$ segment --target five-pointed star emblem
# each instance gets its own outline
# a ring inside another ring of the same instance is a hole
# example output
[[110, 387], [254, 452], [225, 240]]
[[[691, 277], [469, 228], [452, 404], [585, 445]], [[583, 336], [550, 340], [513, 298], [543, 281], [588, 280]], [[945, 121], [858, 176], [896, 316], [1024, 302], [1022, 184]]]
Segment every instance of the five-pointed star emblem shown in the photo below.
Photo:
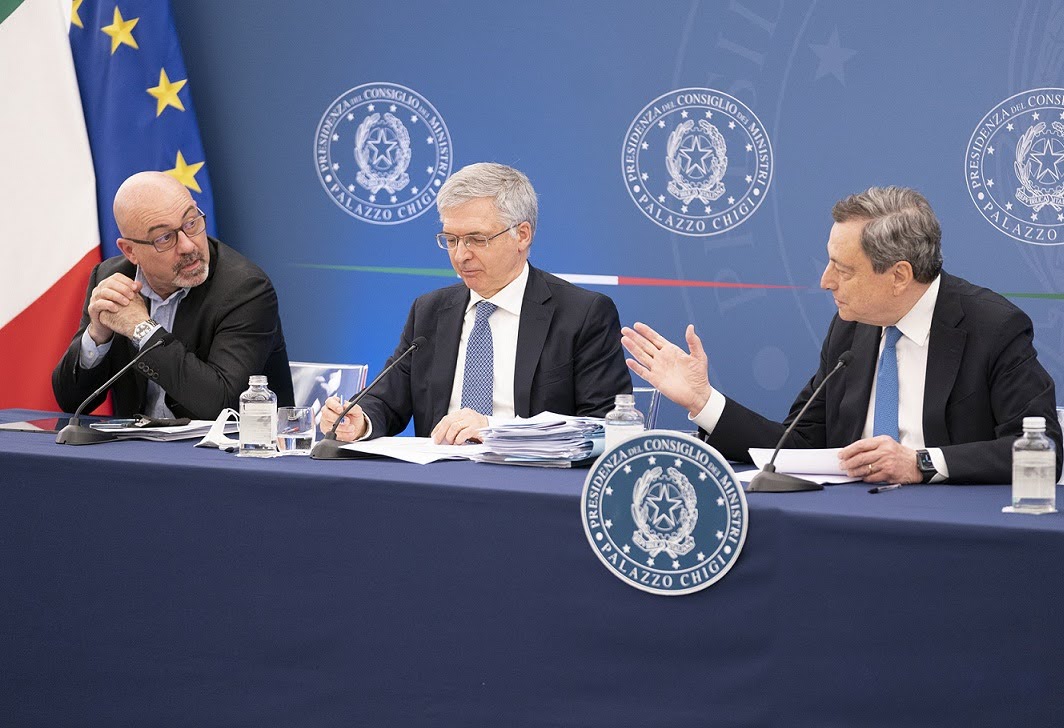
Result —
[[646, 501], [652, 510], [651, 521], [655, 527], [662, 527], [666, 529], [673, 529], [676, 525], [676, 511], [683, 506], [683, 500], [670, 494], [668, 485], [660, 484], [656, 486], [657, 492], [647, 498]]
[[399, 144], [391, 139], [384, 128], [378, 128], [374, 133], [374, 137], [370, 139], [365, 143], [372, 151], [372, 156], [370, 161], [373, 166], [380, 168], [385, 168], [393, 164], [392, 153]]
[[1060, 166], [1064, 161], [1064, 149], [1058, 149], [1058, 144], [1051, 139], [1047, 138], [1040, 142], [1040, 149], [1031, 153], [1030, 157], [1038, 167], [1034, 177], [1041, 183], [1054, 183], [1061, 178]]

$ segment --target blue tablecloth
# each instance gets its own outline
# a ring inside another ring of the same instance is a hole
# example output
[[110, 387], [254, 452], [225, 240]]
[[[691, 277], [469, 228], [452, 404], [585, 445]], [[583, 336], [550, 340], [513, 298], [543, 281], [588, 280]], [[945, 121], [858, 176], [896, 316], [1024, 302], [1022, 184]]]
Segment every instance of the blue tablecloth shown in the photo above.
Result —
[[[632, 589], [605, 571], [586, 542], [578, 511], [585, 471], [543, 470], [453, 462], [422, 466], [386, 461], [249, 460], [183, 443], [118, 442], [86, 447], [58, 447], [50, 435], [0, 432], [0, 724], [18, 726], [709, 726], [1058, 726], [1062, 721], [1064, 516], [1008, 516], [999, 511], [1010, 500], [1007, 486], [918, 486], [870, 496], [863, 485], [836, 486], [813, 494], [749, 494], [750, 526], [745, 548], [735, 568], [718, 584], [685, 598], [654, 596]], [[30, 413], [0, 412], [7, 422]]]

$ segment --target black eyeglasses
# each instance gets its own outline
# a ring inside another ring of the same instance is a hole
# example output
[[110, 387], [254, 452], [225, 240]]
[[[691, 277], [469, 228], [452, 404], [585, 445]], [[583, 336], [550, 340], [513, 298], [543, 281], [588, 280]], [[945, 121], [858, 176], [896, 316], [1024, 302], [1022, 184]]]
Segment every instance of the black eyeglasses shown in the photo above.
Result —
[[124, 239], [134, 243], [151, 245], [159, 252], [165, 252], [171, 249], [176, 245], [179, 232], [183, 232], [190, 238], [203, 232], [206, 225], [206, 214], [197, 208], [197, 215], [183, 222], [180, 228], [172, 229], [156, 237], [152, 240], [140, 240], [123, 236]]
[[471, 234], [460, 236], [448, 233], [438, 233], [435, 237], [439, 248], [447, 250], [455, 250], [458, 246], [460, 240], [467, 248], [471, 247], [486, 248], [490, 241], [519, 226], [522, 223], [517, 223], [504, 230], [489, 237], [482, 235]]

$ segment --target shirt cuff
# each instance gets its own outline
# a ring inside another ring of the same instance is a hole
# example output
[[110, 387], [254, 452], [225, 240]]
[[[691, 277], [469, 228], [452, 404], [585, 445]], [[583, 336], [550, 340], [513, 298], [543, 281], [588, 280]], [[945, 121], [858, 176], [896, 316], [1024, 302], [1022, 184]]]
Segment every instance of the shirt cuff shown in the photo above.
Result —
[[722, 414], [727, 401], [726, 397], [714, 388], [711, 392], [710, 396], [702, 410], [695, 416], [688, 415], [688, 419], [693, 422], [708, 434], [711, 434], [717, 425]]
[[928, 483], [937, 483], [946, 480], [949, 476], [948, 469], [945, 458], [942, 452], [941, 448], [926, 448], [928, 453], [937, 472]]
[[91, 369], [97, 366], [107, 354], [113, 342], [113, 337], [102, 344], [98, 345], [93, 341], [86, 328], [81, 338], [81, 342], [79, 358], [79, 366], [83, 369]]
[[365, 433], [360, 437], [355, 440], [355, 442], [359, 442], [367, 440], [372, 438], [373, 434], [373, 429], [372, 422], [368, 416], [363, 412], [363, 416], [366, 427]]

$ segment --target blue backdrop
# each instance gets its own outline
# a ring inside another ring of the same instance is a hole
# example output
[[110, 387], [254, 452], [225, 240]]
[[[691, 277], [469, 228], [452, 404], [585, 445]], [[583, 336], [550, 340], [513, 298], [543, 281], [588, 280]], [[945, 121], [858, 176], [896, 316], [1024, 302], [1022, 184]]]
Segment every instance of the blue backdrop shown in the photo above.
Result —
[[[780, 417], [813, 369], [834, 305], [819, 286], [833, 201], [871, 185], [900, 184], [923, 190], [941, 218], [947, 270], [1011, 296], [1035, 321], [1039, 354], [1055, 379], [1064, 382], [1064, 311], [1059, 300], [1064, 262], [1062, 243], [1064, 154], [1064, 92], [1026, 92], [1064, 86], [1064, 7], [1044, 0], [996, 0], [964, 4], [915, 0], [873, 4], [838, 2], [561, 2], [302, 2], [173, 0], [214, 191], [219, 235], [261, 264], [277, 284], [292, 359], [369, 363], [372, 377], [395, 345], [410, 303], [418, 294], [454, 281], [446, 255], [432, 241], [440, 225], [430, 201], [442, 172], [476, 161], [500, 161], [526, 171], [540, 195], [541, 219], [532, 252], [533, 263], [554, 273], [619, 277], [591, 285], [615, 298], [624, 324], [643, 319], [677, 341], [690, 321], [707, 341], [713, 384], [769, 415]], [[680, 234], [662, 224], [670, 216], [693, 227]], [[391, 225], [364, 220], [391, 209]]]

